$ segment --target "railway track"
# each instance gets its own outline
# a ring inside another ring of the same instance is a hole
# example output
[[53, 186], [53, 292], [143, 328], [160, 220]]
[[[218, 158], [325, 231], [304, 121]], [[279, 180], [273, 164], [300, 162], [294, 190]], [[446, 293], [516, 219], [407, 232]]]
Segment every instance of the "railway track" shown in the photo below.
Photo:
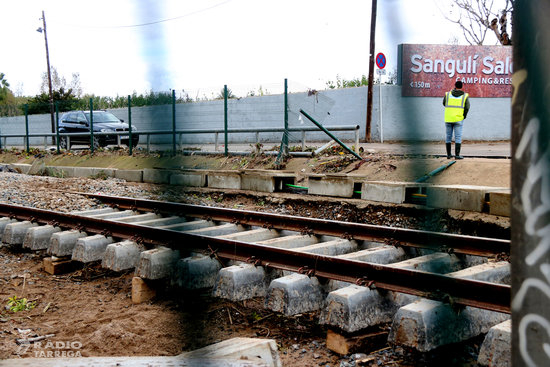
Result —
[[[266, 307], [288, 315], [319, 310], [321, 322], [349, 333], [379, 322], [388, 322], [409, 304], [418, 304], [427, 301], [455, 311], [458, 323], [465, 313], [475, 323], [480, 316], [487, 325], [506, 320], [510, 311], [509, 265], [495, 258], [509, 257], [510, 240], [476, 237], [273, 214], [101, 195], [83, 194], [107, 204], [109, 208], [67, 214], [45, 210], [5, 204], [0, 204], [0, 228], [3, 244], [46, 251], [50, 254], [81, 262], [102, 261], [103, 266], [119, 271], [134, 268], [143, 279], [176, 278], [175, 282], [187, 288], [213, 287], [215, 295], [235, 300], [264, 296]], [[347, 304], [349, 294], [361, 294], [368, 304], [380, 301], [387, 309], [377, 311]], [[392, 342], [408, 344], [407, 340], [421, 340], [419, 336], [399, 337], [400, 327], [396, 323]], [[365, 312], [386, 314], [379, 321], [355, 322]], [[411, 345], [420, 350], [432, 347]], [[487, 326], [477, 328], [485, 333]]]

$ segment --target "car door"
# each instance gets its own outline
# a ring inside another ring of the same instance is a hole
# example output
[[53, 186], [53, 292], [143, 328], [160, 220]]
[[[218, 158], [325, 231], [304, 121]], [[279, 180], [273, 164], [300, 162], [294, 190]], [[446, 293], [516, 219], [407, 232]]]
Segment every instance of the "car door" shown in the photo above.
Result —
[[[78, 129], [76, 119], [76, 112], [70, 112], [65, 115], [64, 115], [60, 121], [59, 128], [60, 126], [60, 132], [69, 133], [73, 133], [78, 131]], [[71, 141], [76, 141], [76, 137], [70, 137]]]
[[[75, 113], [75, 119], [74, 130], [73, 132], [83, 133], [87, 133], [89, 134], [89, 124], [87, 119], [84, 113], [80, 111]], [[88, 144], [90, 140], [90, 139], [89, 135], [86, 136], [81, 136], [75, 137], [75, 141], [76, 141]]]

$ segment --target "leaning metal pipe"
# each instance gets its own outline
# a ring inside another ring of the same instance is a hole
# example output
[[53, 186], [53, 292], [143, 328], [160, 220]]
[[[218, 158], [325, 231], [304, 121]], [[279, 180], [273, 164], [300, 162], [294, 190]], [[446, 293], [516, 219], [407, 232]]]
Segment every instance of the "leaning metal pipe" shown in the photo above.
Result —
[[415, 182], [418, 183], [424, 182], [433, 176], [441, 172], [449, 167], [455, 163], [456, 163], [456, 161], [452, 161], [440, 167], [417, 179]]
[[307, 118], [324, 132], [330, 137], [343, 147], [346, 150], [357, 158], [357, 159], [362, 160], [363, 158], [348, 147], [329, 131], [319, 123], [316, 121], [308, 114], [302, 109], [300, 109], [300, 113], [301, 113]]

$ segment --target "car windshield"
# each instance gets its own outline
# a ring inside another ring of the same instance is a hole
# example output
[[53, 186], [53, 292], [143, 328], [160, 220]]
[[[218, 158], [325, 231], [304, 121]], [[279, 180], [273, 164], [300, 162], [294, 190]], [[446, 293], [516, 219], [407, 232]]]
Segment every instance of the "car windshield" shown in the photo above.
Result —
[[[120, 121], [117, 117], [112, 114], [108, 112], [98, 111], [94, 111], [93, 114], [93, 119], [94, 123], [110, 123], [115, 122], [119, 123]], [[89, 122], [90, 119], [90, 112], [85, 112], [86, 117]]]

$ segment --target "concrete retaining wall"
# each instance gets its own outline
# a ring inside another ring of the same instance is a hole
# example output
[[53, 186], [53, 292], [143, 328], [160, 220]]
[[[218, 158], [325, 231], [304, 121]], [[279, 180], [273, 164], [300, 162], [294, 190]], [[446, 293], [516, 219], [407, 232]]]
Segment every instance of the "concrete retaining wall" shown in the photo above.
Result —
[[[406, 140], [437, 141], [443, 139], [445, 132], [444, 128], [442, 98], [420, 97], [402, 97], [400, 86], [375, 86], [373, 93], [373, 109], [371, 133], [374, 140]], [[308, 92], [288, 94], [289, 114], [289, 127], [314, 125], [304, 117], [300, 119], [299, 109], [303, 109], [324, 125], [361, 125], [360, 138], [365, 138], [367, 87], [360, 87], [320, 91], [308, 96]], [[472, 98], [471, 109], [465, 124], [463, 136], [464, 140], [509, 140], [511, 136], [511, 123], [510, 98]], [[228, 124], [230, 128], [284, 127], [283, 95], [267, 95], [228, 100]], [[187, 103], [176, 105], [176, 129], [223, 129], [223, 100]], [[172, 105], [138, 107], [132, 108], [132, 124], [140, 130], [170, 130], [172, 126]], [[0, 118], [0, 134], [23, 134], [25, 130], [25, 116]], [[45, 133], [50, 131], [50, 115], [30, 115], [29, 120], [30, 133]], [[214, 143], [214, 134], [201, 134], [194, 136], [184, 136], [183, 143]], [[256, 138], [254, 134], [229, 134], [229, 143], [254, 143]], [[281, 133], [261, 133], [260, 141], [276, 143], [281, 141]], [[151, 136], [151, 144], [171, 144], [171, 136]], [[313, 132], [306, 135], [306, 140], [319, 141], [329, 140], [324, 133]], [[117, 116], [127, 121], [128, 116], [127, 108], [110, 110]], [[354, 132], [337, 132], [338, 138], [353, 140]], [[22, 145], [22, 138], [8, 140], [8, 145]], [[31, 138], [31, 145], [43, 145], [43, 138]], [[290, 142], [296, 142], [301, 138], [300, 133], [291, 133]], [[145, 137], [141, 137], [140, 142], [145, 143]], [[381, 89], [381, 112], [379, 94]]]

